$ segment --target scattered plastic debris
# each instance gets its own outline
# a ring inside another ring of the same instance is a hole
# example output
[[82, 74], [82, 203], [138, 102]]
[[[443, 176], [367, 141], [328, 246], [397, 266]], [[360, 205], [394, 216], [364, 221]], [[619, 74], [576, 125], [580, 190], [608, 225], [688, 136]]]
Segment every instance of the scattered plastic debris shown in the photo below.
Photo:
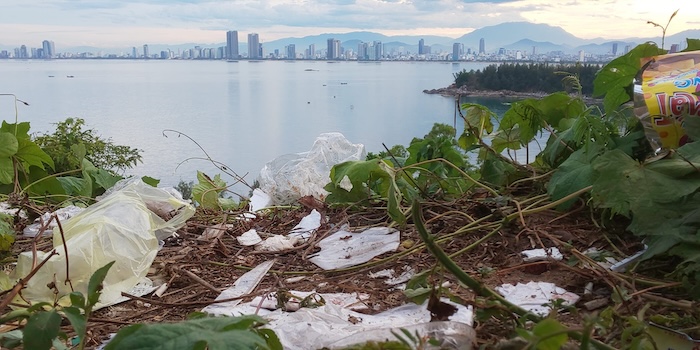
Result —
[[241, 236], [236, 237], [239, 244], [243, 246], [252, 246], [262, 242], [262, 240], [255, 229], [251, 229], [240, 235]]
[[286, 250], [294, 248], [297, 245], [303, 243], [303, 239], [300, 237], [277, 235], [273, 235], [255, 246], [255, 249], [259, 251], [264, 251], [273, 252]]
[[375, 272], [375, 273], [370, 272], [369, 275], [370, 278], [385, 278], [384, 283], [391, 286], [395, 286], [404, 283], [408, 281], [415, 275], [415, 271], [409, 266], [404, 266], [402, 272], [397, 277], [395, 269], [387, 269]]
[[524, 262], [532, 262], [546, 260], [551, 259], [559, 261], [563, 259], [563, 256], [557, 247], [551, 247], [553, 248], [541, 249], [535, 249], [525, 250], [521, 252]]
[[[121, 297], [121, 292], [126, 292], [138, 284], [146, 275], [159, 249], [159, 241], [171, 235], [193, 215], [195, 210], [193, 206], [174, 197], [166, 191], [147, 185], [139, 179], [134, 179], [119, 190], [113, 192], [77, 215], [63, 223], [63, 236], [54, 229], [53, 241], [54, 249], [61, 254], [52, 257], [27, 283], [26, 287], [22, 292], [22, 298], [32, 302], [54, 302], [57, 292], [59, 298], [67, 299], [67, 294], [71, 292], [71, 286], [65, 282], [69, 273], [73, 289], [86, 294], [89, 279], [95, 271], [110, 262], [116, 261], [104, 280], [102, 295], [98, 307], [111, 303]], [[31, 252], [25, 252], [19, 255], [17, 267], [13, 274], [16, 279], [23, 278], [31, 271], [34, 260]], [[168, 212], [175, 215], [167, 222], [150, 209], [155, 207], [168, 208]], [[67, 250], [70, 261], [70, 270], [66, 271], [66, 255], [63, 250]], [[49, 253], [37, 252], [39, 261]]]
[[73, 205], [58, 209], [52, 213], [45, 213], [39, 218], [37, 218], [33, 224], [27, 226], [23, 231], [23, 235], [29, 237], [34, 237], [39, 234], [43, 223], [44, 224], [49, 223], [43, 234], [45, 236], [53, 234], [53, 229], [58, 226], [58, 224], [55, 219], [51, 220], [52, 215], [55, 215], [62, 225], [70, 218], [82, 212], [85, 208], [81, 208]]
[[13, 216], [18, 215], [18, 212], [20, 217], [25, 219], [28, 218], [28, 217], [25, 210], [20, 210], [20, 208], [12, 208], [9, 203], [5, 202], [0, 202], [0, 213], [1, 213]]
[[697, 340], [684, 333], [650, 322], [647, 332], [655, 342], [657, 349], [680, 350], [695, 350], [700, 348], [700, 340]]
[[322, 250], [310, 257], [310, 261], [325, 270], [330, 270], [343, 268], [358, 265], [366, 262], [379, 255], [396, 250], [399, 246], [400, 232], [392, 228], [379, 227], [368, 229], [360, 233], [353, 233], [343, 230], [341, 230], [322, 240], [317, 244]]
[[310, 237], [313, 232], [320, 227], [321, 223], [321, 214], [315, 209], [313, 209], [310, 214], [306, 216], [293, 228], [289, 234], [289, 236], [296, 237], [300, 237], [306, 240]]
[[327, 193], [323, 188], [328, 182], [330, 170], [334, 165], [351, 160], [365, 160], [366, 152], [363, 144], [352, 144], [340, 133], [335, 133], [324, 133], [318, 136], [309, 152], [283, 155], [267, 163], [260, 172], [259, 181], [261, 190], [270, 195], [273, 204], [278, 205], [292, 204], [302, 197], [310, 195], [320, 200], [324, 199]]
[[[253, 292], [256, 287], [262, 280], [267, 273], [274, 264], [275, 260], [269, 260], [257, 266], [244, 274], [235, 281], [232, 286], [223, 291], [215, 300], [234, 299]], [[212, 304], [205, 307], [202, 311], [210, 314], [232, 316], [239, 316], [240, 314], [235, 311], [235, 307], [241, 303], [240, 299], [225, 302]]]
[[617, 272], [622, 272], [626, 271], [628, 265], [634, 262], [639, 258], [647, 251], [648, 247], [646, 244], [645, 244], [643, 249], [631, 256], [622, 260], [617, 263], [613, 264], [610, 268], [612, 271]]
[[557, 286], [552, 283], [546, 282], [537, 282], [531, 281], [526, 284], [520, 283], [514, 286], [510, 284], [503, 284], [495, 289], [508, 301], [529, 311], [543, 316], [548, 314], [550, 310], [549, 306], [544, 306], [558, 299], [563, 299], [563, 305], [568, 306], [573, 305], [581, 298], [577, 295]]
[[[250, 305], [269, 310], [276, 310], [281, 308], [285, 311], [296, 311], [303, 307], [315, 307], [329, 304], [357, 311], [369, 310], [369, 307], [364, 302], [369, 298], [369, 294], [331, 293], [317, 293], [314, 291], [309, 292], [299, 291], [286, 291], [284, 292], [273, 292], [263, 296], [258, 296], [251, 301]], [[283, 300], [284, 305], [280, 305]]]

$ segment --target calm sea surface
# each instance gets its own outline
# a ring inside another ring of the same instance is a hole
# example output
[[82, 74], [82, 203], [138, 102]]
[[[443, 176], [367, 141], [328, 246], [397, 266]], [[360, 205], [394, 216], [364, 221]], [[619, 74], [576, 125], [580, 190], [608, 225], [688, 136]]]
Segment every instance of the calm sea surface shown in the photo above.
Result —
[[[2, 60], [0, 64], [0, 93], [11, 93], [31, 105], [19, 105], [18, 121], [30, 121], [32, 132], [46, 132], [54, 129], [52, 124], [73, 116], [83, 118], [90, 127], [117, 143], [143, 149], [143, 163], [127, 173], [137, 175], [147, 175], [161, 179], [163, 185], [175, 185], [180, 180], [195, 180], [197, 169], [213, 175], [219, 172], [208, 162], [191, 158], [203, 157], [204, 153], [192, 142], [183, 137], [163, 136], [164, 129], [178, 130], [193, 138], [217, 161], [222, 162], [252, 183], [265, 163], [284, 154], [308, 151], [319, 133], [341, 131], [350, 142], [364, 144], [367, 150], [375, 152], [383, 150], [382, 143], [390, 147], [396, 144], [408, 145], [413, 137], [423, 137], [435, 123], [452, 124], [455, 111], [454, 98], [424, 94], [422, 90], [444, 87], [452, 83], [455, 71], [484, 68], [484, 63], [391, 62], [361, 63], [356, 62], [262, 61], [257, 62], [86, 60], [27, 61]], [[14, 123], [15, 112], [12, 98], [0, 96], [0, 118]], [[499, 100], [471, 100], [500, 111], [505, 108]]]

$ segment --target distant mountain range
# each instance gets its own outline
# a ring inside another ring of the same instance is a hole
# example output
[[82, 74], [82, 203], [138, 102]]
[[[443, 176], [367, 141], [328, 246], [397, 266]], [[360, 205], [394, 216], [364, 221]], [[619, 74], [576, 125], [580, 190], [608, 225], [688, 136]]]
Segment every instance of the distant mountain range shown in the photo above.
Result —
[[[635, 37], [621, 40], [608, 40], [601, 38], [589, 40], [579, 38], [559, 27], [543, 24], [537, 24], [526, 22], [510, 22], [481, 28], [457, 38], [427, 35], [423, 36], [388, 36], [378, 33], [363, 31], [344, 33], [327, 33], [299, 38], [292, 37], [266, 42], [264, 37], [260, 37], [265, 54], [278, 50], [283, 54], [285, 45], [294, 44], [299, 55], [313, 43], [318, 51], [324, 49], [327, 44], [327, 39], [332, 38], [340, 40], [343, 48], [356, 50], [360, 42], [382, 41], [386, 51], [403, 48], [414, 53], [418, 51], [418, 40], [423, 39], [425, 44], [431, 47], [431, 52], [444, 51], [451, 52], [453, 43], [463, 43], [466, 49], [478, 50], [480, 39], [484, 39], [487, 53], [496, 51], [500, 48], [532, 52], [533, 46], [538, 53], [546, 53], [552, 51], [560, 51], [573, 54], [583, 49], [586, 53], [599, 54], [610, 53], [614, 43], [618, 43], [618, 52], [624, 52], [625, 46], [629, 45], [633, 47], [637, 44], [649, 41], [660, 43], [662, 37], [644, 38]], [[133, 43], [141, 52], [144, 44], [148, 44], [151, 53], [157, 53], [163, 50], [185, 50], [197, 46], [209, 48], [225, 46], [225, 42], [205, 44], [199, 43], [190, 43], [174, 45], [166, 45], [147, 43]], [[60, 43], [56, 43], [58, 52], [77, 52], [130, 53], [132, 48], [61, 47]], [[665, 44], [667, 49], [672, 44], [680, 44], [687, 38], [700, 38], [700, 29], [685, 31], [666, 37]], [[246, 37], [242, 36], [239, 40], [239, 52], [247, 53]], [[0, 44], [0, 49], [10, 50], [15, 48]], [[225, 35], [222, 31], [222, 40]], [[31, 46], [32, 42], [25, 45]]]

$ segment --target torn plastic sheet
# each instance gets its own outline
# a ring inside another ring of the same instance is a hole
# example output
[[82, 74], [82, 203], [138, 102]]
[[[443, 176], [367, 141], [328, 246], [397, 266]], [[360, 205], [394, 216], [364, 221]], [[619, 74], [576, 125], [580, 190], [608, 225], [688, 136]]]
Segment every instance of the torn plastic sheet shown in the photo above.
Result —
[[315, 208], [311, 213], [306, 216], [290, 231], [289, 236], [294, 237], [300, 237], [306, 240], [311, 236], [314, 231], [320, 227], [321, 223], [321, 215]]
[[437, 341], [437, 345], [429, 343], [420, 349], [430, 350], [435, 349], [445, 349], [468, 350], [472, 349], [476, 339], [476, 331], [470, 326], [463, 323], [451, 321], [439, 321], [413, 325], [403, 326], [398, 329], [375, 329], [363, 331], [362, 333], [352, 335], [333, 343], [328, 346], [329, 349], [344, 349], [353, 345], [363, 344], [369, 341], [377, 342], [388, 341], [397, 341], [396, 333], [403, 337], [403, 330], [407, 331], [412, 335], [417, 334], [422, 337], [430, 337], [430, 339]]
[[[411, 327], [430, 322], [431, 315], [427, 308], [427, 302], [422, 305], [410, 304], [403, 305], [374, 315], [360, 313], [330, 302], [318, 308], [302, 308], [295, 312], [286, 312], [279, 309], [272, 311], [260, 308], [255, 303], [251, 302], [227, 309], [215, 314], [233, 316], [252, 314], [256, 313], [270, 322], [265, 327], [274, 330], [285, 349], [294, 350], [318, 349], [328, 347], [336, 348], [335, 343], [352, 336], [359, 336], [369, 331], [384, 329], [386, 334], [393, 330], [397, 331], [401, 328]], [[441, 301], [452, 305], [457, 308], [457, 312], [449, 317], [450, 323], [462, 323], [461, 327], [451, 327], [446, 329], [448, 333], [461, 332], [467, 332], [466, 336], [470, 340], [474, 339], [472, 308], [452, 302], [448, 299], [442, 297]], [[418, 333], [422, 335], [427, 333], [428, 326], [418, 329]], [[468, 340], [464, 346], [456, 349], [470, 349]], [[384, 340], [383, 334], [377, 340]], [[359, 341], [375, 340], [374, 338]]]
[[379, 255], [396, 250], [400, 243], [400, 235], [399, 231], [391, 228], [381, 227], [368, 229], [360, 233], [353, 233], [343, 230], [341, 230], [322, 240], [317, 244], [321, 249], [321, 251], [311, 256], [308, 260], [325, 270], [331, 270], [354, 266], [364, 263]]
[[579, 300], [579, 296], [555, 285], [548, 282], [537, 282], [531, 281], [525, 284], [519, 283], [514, 286], [510, 284], [504, 284], [495, 288], [506, 300], [527, 310], [536, 314], [544, 316], [548, 314], [550, 310], [550, 306], [543, 306], [543, 304], [547, 304], [558, 299], [563, 299], [565, 307], [573, 305]]
[[53, 229], [58, 226], [57, 220], [51, 220], [52, 215], [55, 214], [58, 220], [63, 224], [67, 220], [83, 211], [86, 208], [81, 208], [73, 205], [58, 209], [52, 213], [45, 213], [39, 218], [37, 218], [33, 224], [27, 226], [23, 231], [23, 235], [29, 237], [34, 237], [39, 234], [40, 228], [41, 230], [42, 222], [45, 224], [51, 221], [42, 235], [47, 236], [53, 234]]
[[303, 239], [300, 237], [290, 236], [274, 235], [255, 245], [255, 250], [260, 251], [266, 251], [273, 252], [286, 250], [291, 249], [298, 244], [302, 243]]
[[26, 211], [27, 210], [22, 210], [19, 208], [13, 208], [9, 203], [5, 202], [0, 202], [0, 213], [5, 214], [12, 216], [19, 215], [19, 217], [25, 219], [28, 217]]
[[[263, 296], [255, 297], [249, 304], [253, 306], [269, 310], [274, 310], [282, 308], [286, 311], [296, 311], [303, 307], [303, 304], [313, 305], [326, 304], [330, 304], [356, 311], [368, 310], [369, 308], [364, 301], [369, 300], [369, 294], [333, 293], [323, 293], [296, 291], [287, 291], [283, 297], [278, 299], [278, 292], [273, 292]], [[284, 305], [280, 305], [279, 301], [285, 300]]]
[[[223, 291], [215, 300], [221, 300], [235, 298], [252, 293], [273, 265], [275, 261], [273, 260], [269, 260], [257, 266], [244, 274], [235, 281], [232, 286]], [[203, 309], [202, 312], [218, 315], [222, 315], [235, 316], [236, 314], [231, 313], [239, 303], [240, 305], [241, 299], [226, 302], [210, 304]]]
[[387, 269], [368, 274], [370, 278], [386, 278], [384, 283], [391, 286], [395, 286], [406, 282], [410, 280], [415, 274], [415, 272], [411, 266], [405, 266], [401, 269], [404, 270], [397, 276], [394, 269]]
[[553, 248], [539, 249], [535, 249], [525, 250], [520, 253], [523, 255], [523, 262], [530, 262], [546, 260], [551, 259], [559, 261], [563, 259], [563, 256], [557, 247], [551, 247]]

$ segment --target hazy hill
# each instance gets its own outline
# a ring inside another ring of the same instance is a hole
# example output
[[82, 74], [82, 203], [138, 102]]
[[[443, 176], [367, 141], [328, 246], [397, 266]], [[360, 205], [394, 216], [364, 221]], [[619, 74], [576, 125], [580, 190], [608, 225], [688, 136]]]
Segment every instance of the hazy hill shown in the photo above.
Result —
[[[389, 36], [373, 32], [361, 31], [346, 33], [326, 33], [298, 38], [292, 37], [267, 42], [264, 36], [259, 37], [266, 54], [278, 49], [282, 53], [286, 45], [294, 44], [299, 55], [313, 43], [318, 51], [325, 49], [329, 38], [340, 40], [343, 48], [357, 50], [358, 43], [380, 41], [385, 45], [385, 52], [401, 47], [413, 53], [417, 52], [419, 39], [423, 39], [426, 45], [430, 46], [433, 53], [444, 51], [450, 52], [455, 42], [464, 44], [466, 49], [478, 50], [480, 39], [484, 37], [486, 52], [494, 52], [502, 48], [531, 52], [533, 46], [537, 46], [537, 52], [542, 53], [553, 51], [561, 51], [574, 54], [580, 50], [590, 53], [603, 54], [611, 52], [613, 43], [618, 43], [618, 52], [624, 52], [625, 46], [651, 41], [661, 44], [661, 37], [647, 38], [629, 38], [615, 41], [599, 38], [588, 40], [579, 38], [558, 27], [548, 25], [525, 22], [510, 22], [481, 28], [455, 39], [447, 37], [426, 35], [422, 36], [409, 35]], [[213, 48], [225, 46], [225, 41], [217, 43], [189, 43], [173, 45], [163, 45], [152, 43], [133, 43], [139, 52], [143, 54], [143, 44], [148, 44], [151, 53], [156, 54], [163, 50], [182, 51], [196, 47]], [[56, 47], [59, 52], [127, 53], [131, 53], [132, 47], [112, 48], [78, 47], [63, 47], [60, 43], [56, 43]], [[664, 47], [669, 48], [671, 44], [680, 44], [687, 38], [700, 38], [700, 28], [677, 33], [666, 38]], [[247, 54], [247, 36], [239, 36], [239, 53]], [[14, 47], [0, 44], [0, 50], [13, 50]], [[36, 42], [37, 47], [41, 44]]]

